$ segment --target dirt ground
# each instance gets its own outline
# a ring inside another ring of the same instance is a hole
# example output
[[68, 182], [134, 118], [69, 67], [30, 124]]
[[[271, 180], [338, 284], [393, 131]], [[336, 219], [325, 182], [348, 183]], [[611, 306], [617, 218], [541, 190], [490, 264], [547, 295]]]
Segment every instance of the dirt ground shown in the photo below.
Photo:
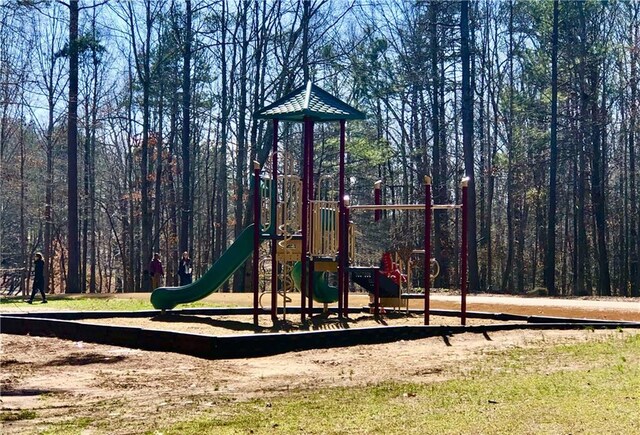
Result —
[[[335, 349], [297, 352], [261, 358], [211, 361], [177, 354], [148, 352], [132, 349], [39, 337], [0, 335], [0, 380], [2, 413], [6, 415], [24, 410], [36, 411], [33, 418], [2, 422], [1, 432], [8, 434], [36, 433], [52, 425], [85, 418], [93, 421], [83, 433], [140, 433], [192, 418], [213, 409], [221, 409], [228, 401], [267, 397], [296, 389], [366, 385], [393, 380], [427, 383], [446, 379], [463, 371], [485, 355], [508, 348], [539, 347], [562, 343], [595, 340], [616, 332], [609, 331], [530, 331], [494, 332], [486, 336], [474, 334]], [[625, 300], [576, 300], [472, 296], [469, 301], [469, 310], [624, 320], [640, 320], [640, 302]], [[157, 328], [165, 328], [211, 334], [222, 329], [232, 329], [237, 333], [250, 333], [249, 321], [195, 317], [184, 322], [169, 322], [145, 319], [129, 319], [126, 324]], [[431, 306], [435, 309], [456, 309], [457, 296], [435, 296]], [[352, 317], [349, 327], [368, 326], [377, 322], [364, 314]], [[245, 305], [240, 298], [247, 295], [216, 295], [218, 302]], [[410, 318], [391, 316], [385, 323], [420, 322], [420, 316]], [[431, 324], [456, 323], [458, 319], [433, 316]], [[340, 327], [329, 322], [324, 327]], [[639, 330], [628, 330], [628, 334], [637, 334]], [[118, 324], [122, 319], [108, 320]]]

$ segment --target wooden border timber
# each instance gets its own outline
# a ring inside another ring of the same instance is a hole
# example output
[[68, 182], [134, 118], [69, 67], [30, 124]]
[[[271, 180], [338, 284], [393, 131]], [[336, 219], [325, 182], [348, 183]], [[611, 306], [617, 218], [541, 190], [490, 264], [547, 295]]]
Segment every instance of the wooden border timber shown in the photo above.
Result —
[[[466, 326], [458, 325], [426, 326], [391, 326], [351, 329], [311, 331], [292, 333], [263, 333], [242, 335], [214, 336], [122, 326], [83, 323], [67, 320], [21, 316], [7, 316], [3, 314], [0, 318], [3, 333], [18, 335], [27, 335], [49, 337], [132, 348], [150, 351], [173, 352], [208, 359], [221, 359], [248, 358], [272, 355], [295, 351], [354, 346], [354, 345], [387, 343], [402, 340], [413, 340], [431, 337], [446, 336], [459, 333], [486, 333], [490, 332], [529, 329], [610, 329], [623, 328], [640, 329], [640, 322], [622, 322], [590, 321], [586, 319], [541, 318], [529, 316], [530, 323], [510, 323]], [[501, 314], [507, 317], [511, 315]]]

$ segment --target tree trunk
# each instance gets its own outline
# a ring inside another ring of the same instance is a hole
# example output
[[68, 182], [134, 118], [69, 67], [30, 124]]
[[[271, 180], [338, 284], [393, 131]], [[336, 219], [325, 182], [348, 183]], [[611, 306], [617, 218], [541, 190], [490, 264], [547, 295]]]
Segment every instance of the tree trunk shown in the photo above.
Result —
[[[89, 168], [90, 172], [89, 201], [90, 214], [89, 212], [90, 236], [90, 252], [89, 289], [90, 293], [96, 293], [97, 281], [96, 268], [96, 264], [98, 260], [97, 252], [96, 227], [97, 226], [95, 213], [96, 205], [96, 133], [98, 126], [97, 122], [98, 100], [98, 68], [100, 63], [98, 57], [96, 47], [94, 43], [92, 50], [93, 78], [92, 106], [91, 115], [91, 135], [90, 154], [91, 156]], [[95, 1], [94, 5], [92, 21], [93, 40], [97, 41], [96, 28], [96, 24]]]
[[[237, 155], [235, 185], [235, 237], [237, 238], [242, 230], [244, 225], [244, 219], [243, 214], [246, 201], [245, 194], [245, 182], [246, 174], [249, 169], [247, 163], [246, 125], [247, 109], [247, 96], [248, 92], [247, 85], [248, 65], [249, 61], [248, 52], [249, 43], [248, 36], [248, 16], [249, 0], [243, 0], [241, 17], [242, 25], [242, 39], [240, 65], [240, 77], [237, 138]], [[247, 261], [235, 272], [233, 283], [233, 291], [240, 292], [245, 290], [245, 279], [247, 267]]]
[[557, 147], [558, 83], [558, 14], [559, 0], [554, 0], [553, 5], [552, 57], [551, 83], [552, 89], [550, 139], [550, 161], [548, 207], [547, 234], [547, 247], [545, 259], [544, 274], [546, 288], [549, 296], [557, 296], [557, 290], [555, 284], [556, 240], [556, 213], [557, 191], [557, 175], [558, 153]]
[[591, 132], [592, 154], [591, 187], [591, 196], [594, 208], [594, 215], [597, 235], [598, 257], [598, 294], [604, 296], [610, 296], [611, 292], [610, 275], [606, 242], [606, 226], [605, 193], [604, 180], [602, 172], [606, 157], [604, 153], [602, 141], [602, 132], [600, 110], [598, 106], [597, 92], [598, 80], [599, 75], [597, 66], [593, 65], [590, 72], [591, 78], [591, 89], [590, 93], [591, 105]]
[[[221, 109], [222, 111], [220, 124], [219, 163], [219, 171], [218, 192], [216, 192], [218, 199], [216, 207], [216, 213], [219, 224], [216, 235], [217, 254], [214, 259], [214, 262], [226, 248], [227, 242], [227, 222], [228, 208], [227, 183], [227, 150], [229, 105], [228, 96], [228, 67], [226, 46], [227, 28], [227, 12], [225, 2], [222, 3], [221, 54]], [[223, 291], [228, 291], [228, 282], [223, 285]]]
[[126, 191], [129, 192], [128, 209], [127, 239], [129, 243], [129, 263], [128, 268], [130, 276], [129, 284], [132, 291], [140, 291], [140, 285], [141, 277], [139, 272], [140, 252], [136, 249], [135, 236], [135, 229], [137, 226], [137, 218], [138, 210], [133, 195], [136, 190], [138, 185], [134, 168], [135, 163], [134, 158], [135, 149], [134, 146], [133, 109], [134, 99], [133, 92], [134, 80], [130, 59], [129, 66], [129, 81], [127, 115], [128, 122], [127, 129], [127, 134], [129, 145], [127, 153], [127, 187]]
[[[26, 152], [25, 154], [24, 121], [23, 116], [21, 116], [19, 120], [19, 134], [18, 138], [20, 151], [20, 223], [20, 262], [23, 268], [31, 260], [27, 258], [27, 236], [25, 222], [26, 183], [25, 174]], [[20, 290], [24, 296], [28, 291], [28, 277], [21, 273], [20, 286]]]
[[67, 176], [68, 190], [67, 200], [68, 210], [68, 250], [67, 293], [79, 293], [81, 289], [79, 283], [79, 261], [78, 216], [78, 183], [77, 152], [78, 144], [77, 129], [78, 63], [79, 59], [78, 50], [78, 27], [79, 13], [78, 0], [69, 0], [70, 17], [69, 32], [69, 87], [68, 126], [67, 130], [68, 150], [67, 154], [68, 160]]
[[[488, 111], [485, 102], [488, 82], [487, 75], [487, 36], [488, 26], [485, 22], [484, 28], [482, 28], [482, 37], [479, 47], [477, 38], [474, 38], [474, 47], [481, 52], [479, 62], [479, 90], [474, 89], [473, 93], [478, 95], [478, 131], [477, 136], [479, 140], [479, 193], [477, 201], [479, 208], [479, 230], [480, 234], [479, 251], [480, 262], [479, 278], [480, 288], [486, 290], [488, 285], [487, 254], [487, 246], [490, 240], [486, 237], [487, 231], [487, 223], [486, 216], [488, 212], [486, 205], [489, 172], [487, 171], [488, 157], [488, 149], [487, 130], [489, 129], [488, 122]], [[480, 6], [476, 3], [476, 14], [480, 14]], [[486, 6], [484, 9], [485, 20], [488, 15]]]
[[310, 78], [309, 71], [309, 63], [308, 59], [309, 51], [309, 12], [311, 0], [303, 0], [303, 14], [301, 26], [303, 31], [302, 45], [301, 50], [302, 52], [303, 76], [305, 86], [307, 82]]
[[[169, 217], [169, 235], [170, 245], [169, 254], [171, 259], [170, 262], [175, 266], [178, 262], [179, 255], [178, 250], [178, 218], [177, 196], [174, 177], [176, 170], [174, 159], [175, 153], [177, 132], [178, 102], [176, 98], [172, 98], [170, 120], [168, 144], [167, 172]], [[174, 285], [178, 284], [177, 279], [175, 274], [167, 275], [167, 279]]]
[[576, 151], [579, 156], [578, 161], [577, 214], [577, 238], [576, 242], [577, 272], [577, 277], [575, 288], [575, 295], [581, 296], [591, 294], [591, 289], [587, 289], [587, 280], [588, 242], [587, 238], [585, 217], [586, 203], [586, 148], [585, 144], [586, 140], [586, 136], [585, 132], [589, 130], [589, 105], [588, 86], [586, 80], [587, 44], [586, 40], [587, 34], [585, 17], [582, 4], [578, 2], [579, 14], [579, 30], [581, 38], [581, 62], [578, 67], [578, 80], [580, 92], [579, 123], [579, 127], [576, 144], [580, 148]]
[[506, 187], [507, 191], [506, 215], [507, 221], [507, 254], [504, 271], [502, 277], [501, 290], [505, 292], [513, 290], [512, 273], [515, 249], [515, 222], [514, 214], [515, 192], [516, 188], [514, 180], [514, 173], [515, 147], [513, 131], [514, 117], [514, 81], [513, 58], [514, 54], [513, 27], [513, 2], [510, 0], [509, 37], [509, 52], [508, 56], [509, 70], [509, 110], [507, 130], [508, 150], [508, 162]]
[[473, 129], [473, 98], [470, 77], [469, 18], [469, 3], [464, 0], [461, 4], [461, 20], [460, 24], [461, 32], [462, 81], [462, 119], [464, 163], [466, 176], [469, 177], [468, 200], [468, 241], [469, 287], [470, 292], [479, 292], [479, 282], [477, 248], [476, 202], [474, 172]]
[[632, 218], [630, 224], [630, 238], [629, 242], [630, 250], [630, 256], [631, 296], [636, 297], [640, 297], [640, 240], [637, 235], [640, 231], [640, 219], [638, 219], [638, 211], [636, 187], [636, 150], [635, 152], [638, 124], [638, 108], [640, 96], [638, 94], [638, 65], [640, 54], [637, 48], [640, 43], [640, 3], [633, 3], [633, 17], [631, 27], [631, 46], [636, 48], [631, 51], [630, 64], [630, 80], [629, 84], [630, 88], [631, 96], [630, 102], [631, 106], [629, 124], [628, 152], [629, 154], [629, 192], [630, 214]]
[[146, 19], [145, 23], [146, 29], [144, 45], [142, 56], [142, 65], [138, 64], [138, 69], [141, 83], [143, 103], [142, 112], [142, 132], [141, 155], [140, 167], [141, 171], [141, 239], [140, 241], [141, 247], [140, 251], [142, 255], [142, 267], [146, 269], [152, 257], [152, 216], [150, 204], [149, 191], [150, 182], [149, 177], [150, 170], [149, 159], [150, 107], [151, 81], [150, 61], [151, 51], [152, 18], [151, 15], [151, 2], [145, 2], [145, 9]]
[[[441, 89], [445, 85], [441, 79], [441, 72], [439, 71], [440, 53], [438, 38], [438, 28], [437, 21], [439, 13], [439, 2], [431, 2], [430, 7], [430, 16], [429, 20], [430, 30], [431, 52], [432, 102], [431, 125], [433, 136], [433, 201], [437, 204], [447, 203], [447, 161], [446, 144], [441, 129], [445, 128], [440, 124], [442, 107], [440, 97]], [[435, 212], [434, 217], [434, 255], [440, 266], [440, 273], [433, 286], [444, 287], [448, 285], [448, 258], [444, 251], [448, 243], [448, 235], [446, 229], [446, 217], [440, 212]]]
[[[160, 92], [158, 98], [158, 127], [155, 138], [156, 142], [156, 164], [155, 183], [154, 190], [155, 194], [154, 199], [154, 226], [153, 249], [156, 253], [160, 251], [161, 221], [163, 201], [162, 188], [163, 166], [163, 152], [164, 142], [163, 138], [164, 133], [163, 129], [164, 113], [164, 80], [160, 79]], [[167, 272], [166, 277], [171, 276]]]
[[[192, 200], [190, 196], [191, 182], [190, 153], [190, 120], [191, 88], [192, 26], [192, 9], [191, 0], [185, 0], [185, 31], [183, 53], [183, 61], [182, 84], [183, 95], [182, 106], [183, 119], [182, 130], [182, 161], [183, 165], [182, 202], [182, 211], [180, 235], [180, 252], [189, 251], [189, 229], [190, 217], [193, 207]], [[223, 79], [223, 86], [226, 84]]]
[[[493, 243], [493, 227], [494, 211], [493, 207], [495, 192], [496, 177], [494, 167], [498, 151], [499, 131], [499, 108], [498, 104], [499, 84], [489, 85], [489, 98], [493, 115], [493, 135], [488, 138], [491, 145], [491, 154], [488, 160], [487, 214], [486, 234], [487, 242], [487, 267], [488, 271], [487, 284], [490, 291], [493, 289], [493, 274], [494, 266]], [[497, 49], [498, 31], [499, 33], [497, 20], [495, 21], [493, 37], [494, 44], [493, 63], [490, 59], [489, 68], [499, 65], [499, 54]]]
[[52, 286], [44, 290], [54, 292], [52, 268], [52, 238], [53, 216], [52, 212], [54, 175], [53, 170], [54, 166], [53, 159], [53, 149], [54, 145], [53, 138], [55, 105], [53, 99], [52, 91], [49, 92], [48, 99], [48, 122], [46, 136], [46, 154], [47, 158], [46, 167], [45, 208], [44, 214], [45, 222], [44, 247], [44, 257], [45, 262], [44, 267], [45, 287]]
[[90, 98], [86, 98], [84, 109], [85, 127], [84, 134], [83, 177], [83, 184], [82, 207], [81, 217], [82, 227], [81, 233], [82, 237], [81, 244], [80, 282], [81, 292], [86, 294], [87, 286], [88, 241], [89, 239], [89, 212], [90, 208], [89, 199], [91, 145], [90, 105], [91, 103]]

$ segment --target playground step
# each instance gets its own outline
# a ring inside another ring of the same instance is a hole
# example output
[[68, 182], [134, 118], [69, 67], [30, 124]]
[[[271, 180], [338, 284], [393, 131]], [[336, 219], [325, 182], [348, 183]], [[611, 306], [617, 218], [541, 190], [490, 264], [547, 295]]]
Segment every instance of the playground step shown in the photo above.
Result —
[[319, 272], [337, 272], [338, 264], [334, 259], [324, 258], [314, 258], [314, 271]]

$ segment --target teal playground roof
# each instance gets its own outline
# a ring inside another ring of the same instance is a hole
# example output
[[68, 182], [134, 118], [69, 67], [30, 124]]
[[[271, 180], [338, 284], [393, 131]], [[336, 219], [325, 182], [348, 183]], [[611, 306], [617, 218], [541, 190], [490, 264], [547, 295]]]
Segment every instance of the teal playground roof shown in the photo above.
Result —
[[286, 96], [265, 107], [258, 110], [254, 116], [258, 119], [275, 119], [302, 122], [306, 117], [318, 122], [323, 122], [345, 120], [358, 120], [367, 118], [365, 114], [330, 94], [309, 81], [306, 86], [302, 86], [296, 89]]

